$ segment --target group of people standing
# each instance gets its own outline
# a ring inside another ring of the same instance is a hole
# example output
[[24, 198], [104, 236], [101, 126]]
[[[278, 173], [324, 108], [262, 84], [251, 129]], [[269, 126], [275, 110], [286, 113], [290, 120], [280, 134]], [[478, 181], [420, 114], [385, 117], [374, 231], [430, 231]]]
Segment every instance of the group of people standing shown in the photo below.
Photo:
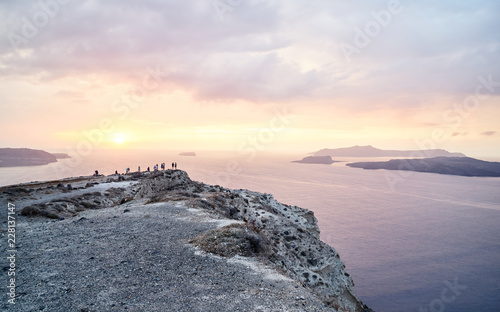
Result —
[[[153, 166], [153, 170], [156, 171], [158, 171], [161, 167], [161, 170], [165, 170], [166, 168], [166, 164], [162, 162], [160, 166], [157, 164]], [[172, 170], [176, 170], [177, 168], [177, 164], [176, 162], [172, 162], [171, 167], [172, 165]], [[138, 168], [138, 172], [141, 172], [141, 169], [139, 165]], [[147, 172], [150, 172], [150, 167], [147, 167]]]
[[[161, 167], [161, 170], [165, 170], [167, 167], [168, 166], [164, 163], [161, 163], [158, 167], [158, 164], [154, 165], [153, 168], [154, 171], [158, 171]], [[174, 162], [172, 164], [172, 170], [177, 170], [177, 164], [178, 163]], [[99, 175], [99, 171], [95, 170], [97, 171], [94, 171], [94, 177], [100, 176]], [[126, 168], [128, 169], [125, 169], [125, 174], [129, 174], [130, 172], [130, 168]], [[138, 166], [137, 168], [137, 172], [141, 172], [141, 166]], [[148, 167], [145, 171], [149, 172], [152, 170]], [[115, 174], [118, 174], [119, 176], [118, 170], [115, 170]]]
[[[157, 164], [153, 166], [153, 170], [156, 171], [158, 171], [161, 167], [161, 170], [165, 170], [166, 168], [166, 164], [162, 162], [160, 166]], [[172, 170], [176, 170], [177, 168], [177, 164], [176, 162], [172, 162], [171, 167], [172, 165]], [[130, 172], [130, 168], [127, 167], [125, 171], [125, 174], [129, 174]], [[94, 175], [94, 176], [98, 176], [99, 175], [98, 170], [95, 170]], [[141, 168], [142, 167], [138, 166], [138, 172], [141, 172]], [[150, 167], [148, 166], [146, 171], [149, 172], [150, 172]], [[119, 174], [117, 170], [115, 170], [115, 174]]]

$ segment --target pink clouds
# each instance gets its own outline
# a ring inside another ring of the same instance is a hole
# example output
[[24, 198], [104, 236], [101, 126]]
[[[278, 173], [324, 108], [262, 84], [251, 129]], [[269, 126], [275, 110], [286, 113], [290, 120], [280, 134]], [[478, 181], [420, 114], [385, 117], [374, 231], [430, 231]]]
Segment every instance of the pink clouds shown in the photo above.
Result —
[[[428, 128], [439, 123], [445, 106], [453, 106], [452, 99], [459, 103], [475, 91], [478, 77], [491, 75], [494, 81], [500, 81], [499, 45], [500, 23], [496, 14], [500, 9], [499, 1], [483, 0], [478, 3], [447, 1], [401, 2], [404, 8], [350, 63], [346, 62], [339, 48], [340, 43], [352, 40], [356, 28], [362, 27], [373, 18], [372, 12], [386, 8], [388, 1], [378, 0], [363, 4], [355, 2], [308, 0], [287, 1], [279, 0], [244, 0], [221, 19], [210, 1], [132, 1], [66, 0], [30, 40], [15, 47], [11, 45], [8, 34], [21, 35], [25, 22], [44, 10], [39, 2], [21, 0], [0, 2], [0, 29], [4, 35], [0, 39], [0, 78], [8, 87], [0, 88], [1, 111], [23, 116], [21, 104], [26, 111], [66, 111], [68, 117], [80, 116], [78, 127], [91, 127], [100, 116], [109, 114], [111, 104], [141, 81], [148, 66], [161, 68], [162, 82], [138, 108], [136, 114], [147, 121], [149, 111], [170, 111], [163, 99], [171, 99], [172, 92], [180, 92], [188, 98], [186, 107], [196, 112], [195, 106], [209, 103], [217, 114], [245, 102], [258, 111], [274, 105], [289, 105], [304, 113], [300, 126], [306, 128], [316, 122], [327, 132], [337, 126], [328, 123], [338, 111], [342, 111], [342, 127], [361, 124], [353, 111], [364, 113], [363, 126], [380, 125], [380, 116], [400, 116], [393, 124], [400, 124], [399, 119], [406, 121], [410, 128]], [[495, 107], [500, 88], [495, 86], [490, 101], [481, 101], [481, 108]], [[412, 113], [426, 111], [418, 121], [412, 119]], [[259, 121], [262, 116], [249, 114], [250, 123]], [[455, 138], [463, 138], [466, 130], [456, 130]], [[490, 122], [480, 129], [496, 129]], [[192, 125], [186, 114], [186, 119], [178, 122]], [[478, 125], [470, 133], [480, 133]], [[0, 121], [9, 122], [6, 117], [0, 117]], [[473, 120], [479, 125], [484, 120]]]
[[[479, 74], [499, 69], [494, 60], [494, 35], [500, 27], [496, 18], [481, 7], [451, 4], [443, 14], [437, 7], [413, 4], [402, 20], [394, 19], [385, 32], [352, 64], [345, 64], [336, 47], [356, 25], [362, 24], [379, 5], [374, 3], [367, 7], [337, 3], [326, 4], [316, 1], [290, 4], [280, 1], [249, 1], [238, 6], [221, 22], [210, 3], [194, 1], [118, 1], [68, 1], [50, 21], [49, 25], [39, 29], [38, 34], [20, 49], [32, 52], [21, 57], [5, 39], [0, 46], [0, 53], [6, 57], [0, 70], [3, 76], [38, 76], [46, 80], [91, 73], [123, 76], [140, 71], [147, 65], [160, 64], [168, 73], [167, 78], [172, 84], [190, 91], [199, 99], [214, 100], [244, 99], [250, 101], [287, 101], [298, 95], [312, 99], [360, 94], [360, 87], [365, 95], [384, 97], [400, 93], [419, 94], [423, 92], [467, 92], [473, 88], [475, 80]], [[309, 50], [330, 50], [330, 57], [319, 61], [332, 66], [334, 71], [345, 74], [343, 79], [321, 66], [305, 71], [292, 55], [301, 53], [297, 48], [311, 36], [318, 37]], [[8, 23], [2, 27], [5, 31], [19, 33], [23, 23], [21, 19], [40, 9], [36, 6], [32, 9], [21, 1], [17, 4], [9, 3], [0, 6]], [[343, 33], [327, 32], [333, 21], [344, 28]], [[329, 12], [331, 20], [325, 18], [322, 23], [311, 23], [322, 12]], [[479, 23], [471, 23], [478, 14], [484, 19]], [[494, 2], [483, 1], [485, 6], [498, 7]], [[461, 11], [470, 13], [470, 20], [467, 15], [457, 18]], [[424, 24], [420, 19], [424, 13], [427, 19]], [[362, 73], [353, 80], [353, 72]], [[443, 23], [443, 16], [450, 25]]]

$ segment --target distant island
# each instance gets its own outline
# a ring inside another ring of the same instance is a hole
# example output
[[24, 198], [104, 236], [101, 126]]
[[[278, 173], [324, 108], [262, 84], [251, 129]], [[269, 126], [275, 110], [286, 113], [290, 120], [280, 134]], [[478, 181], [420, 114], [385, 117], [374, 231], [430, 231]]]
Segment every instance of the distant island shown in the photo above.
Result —
[[291, 161], [294, 163], [313, 164], [331, 164], [336, 162], [338, 161], [334, 161], [331, 156], [309, 156], [307, 157], [306, 157], [301, 160]]
[[346, 148], [328, 149], [326, 148], [313, 153], [314, 156], [350, 157], [420, 157], [419, 155], [430, 158], [431, 157], [466, 157], [466, 155], [459, 153], [451, 153], [445, 150], [440, 149], [418, 150], [383, 150], [369, 145], [367, 146], [355, 146]]
[[183, 152], [178, 154], [181, 156], [197, 156], [195, 152]]
[[346, 164], [347, 166], [357, 168], [372, 169], [401, 170], [442, 174], [474, 177], [500, 177], [500, 162], [492, 162], [484, 161], [468, 157], [433, 157], [435, 158], [413, 159], [395, 159], [384, 162], [359, 162]]
[[57, 159], [70, 158], [69, 154], [62, 153], [58, 153], [52, 154], [42, 150], [31, 149], [25, 148], [0, 148], [0, 167], [28, 166], [46, 165], [50, 163], [57, 162]]

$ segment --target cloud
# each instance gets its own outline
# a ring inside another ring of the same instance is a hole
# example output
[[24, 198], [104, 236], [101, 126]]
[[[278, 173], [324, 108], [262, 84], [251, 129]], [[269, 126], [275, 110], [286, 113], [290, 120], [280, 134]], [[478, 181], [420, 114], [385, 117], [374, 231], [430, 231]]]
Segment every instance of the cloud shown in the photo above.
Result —
[[482, 132], [481, 135], [486, 136], [493, 136], [498, 132], [496, 131], [485, 131], [487, 132]]
[[84, 96], [84, 94], [83, 93], [78, 91], [64, 90], [58, 90], [54, 95], [55, 97], [68, 98], [72, 98], [70, 99], [77, 98], [83, 98]]
[[[464, 94], [474, 92], [479, 75], [500, 72], [499, 53], [500, 21], [497, 17], [500, 7], [499, 1], [487, 0], [471, 3], [459, 3], [450, 0], [437, 3], [430, 1], [403, 3], [404, 11], [391, 17], [391, 22], [348, 64], [339, 49], [339, 43], [346, 42], [352, 44], [357, 28], [363, 29], [373, 18], [372, 12], [386, 10], [388, 1], [378, 0], [363, 5], [355, 2], [310, 0], [284, 1], [242, 1], [221, 21], [211, 1], [131, 1], [108, 0], [71, 1], [60, 9], [37, 34], [15, 49], [5, 35], [0, 42], [0, 75], [8, 79], [34, 80], [40, 83], [49, 83], [54, 80], [87, 75], [102, 75], [110, 77], [109, 81], [135, 83], [146, 67], [159, 65], [165, 73], [165, 84], [190, 92], [195, 99], [202, 101], [228, 102], [242, 100], [259, 103], [272, 102], [287, 102], [293, 99], [315, 100], [338, 99], [343, 101], [324, 101], [325, 105], [344, 105], [346, 98], [359, 98], [366, 109], [378, 100], [398, 95], [419, 96], [423, 94]], [[41, 8], [29, 1], [5, 2], [0, 3], [0, 28], [5, 34], [12, 33], [22, 36], [23, 18], [31, 20]], [[396, 104], [402, 107], [417, 105], [418, 101], [402, 102]]]

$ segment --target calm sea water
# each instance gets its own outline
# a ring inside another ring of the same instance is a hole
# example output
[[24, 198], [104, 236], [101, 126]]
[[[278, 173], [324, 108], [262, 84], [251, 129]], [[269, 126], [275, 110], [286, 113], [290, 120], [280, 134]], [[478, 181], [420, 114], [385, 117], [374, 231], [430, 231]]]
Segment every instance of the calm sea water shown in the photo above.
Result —
[[364, 302], [378, 312], [389, 311], [469, 311], [500, 312], [500, 178], [473, 178], [421, 173], [405, 173], [392, 188], [386, 175], [398, 173], [381, 170], [371, 171], [346, 167], [344, 162], [331, 165], [311, 165], [291, 163], [290, 160], [300, 159], [302, 155], [259, 155], [253, 160], [236, 154], [200, 152], [197, 157], [182, 157], [173, 152], [138, 151], [124, 151], [112, 154], [104, 151], [96, 151], [79, 162], [75, 159], [65, 160], [47, 166], [0, 168], [0, 185], [81, 175], [91, 175], [96, 169], [105, 174], [110, 174], [117, 170], [123, 173], [128, 166], [134, 172], [139, 164], [144, 169], [157, 163], [177, 161], [179, 168], [187, 171], [192, 179], [211, 184], [218, 184], [232, 188], [244, 188], [272, 194], [280, 201], [312, 210], [318, 218], [323, 240], [338, 250], [356, 284], [355, 291]]

